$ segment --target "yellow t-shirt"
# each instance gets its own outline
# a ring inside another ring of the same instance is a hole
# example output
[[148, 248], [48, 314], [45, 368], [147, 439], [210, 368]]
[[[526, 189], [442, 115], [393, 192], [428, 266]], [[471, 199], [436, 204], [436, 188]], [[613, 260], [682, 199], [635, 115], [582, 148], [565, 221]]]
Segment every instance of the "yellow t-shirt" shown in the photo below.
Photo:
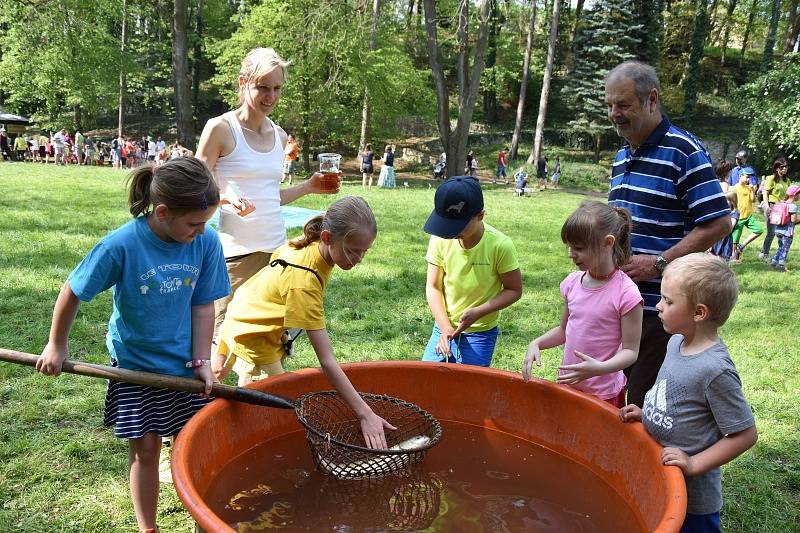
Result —
[[221, 327], [218, 340], [220, 353], [226, 355], [232, 353], [249, 363], [260, 365], [270, 364], [278, 361], [285, 355], [281, 337], [288, 328], [316, 330], [325, 328], [323, 300], [324, 292], [332, 268], [320, 254], [318, 243], [314, 243], [297, 251], [286, 244], [278, 248], [272, 255], [271, 260], [280, 259], [315, 270], [320, 277], [321, 283], [313, 273], [296, 267], [266, 266], [236, 290], [234, 297], [227, 309], [224, 321]]
[[[457, 239], [443, 239], [435, 236], [431, 236], [426, 257], [427, 262], [443, 269], [443, 288], [446, 311], [451, 323], [455, 327], [464, 311], [482, 304], [492, 299], [504, 289], [499, 275], [520, 269], [515, 247], [511, 239], [488, 224], [484, 224], [484, 233], [478, 244], [471, 249], [465, 250]], [[499, 311], [480, 317], [466, 332], [486, 331], [495, 327], [498, 323]]]
[[752, 192], [748, 185], [737, 184], [733, 189], [736, 191], [738, 208], [740, 216], [738, 220], [743, 220], [751, 215], [753, 211], [753, 203]]

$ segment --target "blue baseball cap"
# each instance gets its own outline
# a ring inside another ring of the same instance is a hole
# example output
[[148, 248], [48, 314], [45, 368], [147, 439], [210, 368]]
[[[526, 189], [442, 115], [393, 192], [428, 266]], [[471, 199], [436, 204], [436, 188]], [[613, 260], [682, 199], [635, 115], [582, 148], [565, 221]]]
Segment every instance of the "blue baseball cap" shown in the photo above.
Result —
[[739, 173], [740, 175], [744, 174], [749, 175], [755, 175], [755, 170], [751, 167], [748, 166], [741, 169]]
[[455, 176], [448, 179], [437, 188], [434, 201], [434, 209], [423, 228], [425, 232], [442, 238], [449, 239], [455, 238], [461, 234], [472, 218], [482, 211], [484, 207], [482, 191], [477, 179], [470, 176]]

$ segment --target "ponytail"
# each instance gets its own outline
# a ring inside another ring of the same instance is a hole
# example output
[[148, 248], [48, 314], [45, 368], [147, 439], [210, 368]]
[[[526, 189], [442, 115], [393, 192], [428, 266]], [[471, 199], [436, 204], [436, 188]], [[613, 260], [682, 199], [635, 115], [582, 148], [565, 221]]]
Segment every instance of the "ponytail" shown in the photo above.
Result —
[[289, 241], [290, 246], [295, 249], [301, 249], [308, 246], [314, 242], [319, 241], [321, 232], [323, 228], [324, 215], [319, 215], [309, 220], [303, 227], [303, 234]]
[[307, 222], [303, 229], [303, 235], [291, 240], [288, 244], [295, 249], [301, 249], [319, 240], [322, 231], [327, 229], [335, 240], [346, 240], [350, 234], [363, 231], [373, 236], [377, 235], [377, 225], [374, 215], [366, 201], [362, 198], [353, 196], [346, 196], [331, 204], [323, 215], [316, 216]]
[[153, 178], [153, 167], [149, 165], [145, 165], [132, 171], [128, 177], [129, 196], [128, 200], [130, 213], [135, 217], [148, 212], [151, 204], [150, 191]]
[[631, 254], [630, 245], [630, 240], [632, 228], [632, 219], [630, 213], [626, 209], [612, 206], [596, 201], [585, 200], [568, 218], [562, 227], [561, 234], [562, 242], [569, 245], [584, 246], [592, 250], [600, 249], [606, 235], [614, 235], [615, 241], [612, 258], [615, 265], [619, 267], [628, 262]]
[[620, 267], [630, 260], [631, 251], [630, 242], [632, 230], [632, 218], [630, 212], [624, 208], [614, 206], [612, 208], [620, 220], [620, 224], [614, 230], [615, 242], [613, 253], [613, 259], [616, 266]]
[[219, 188], [211, 173], [203, 162], [194, 157], [180, 157], [169, 161], [160, 166], [145, 165], [132, 171], [128, 178], [130, 212], [135, 217], [149, 213], [152, 206], [163, 204], [174, 214], [178, 215], [197, 210], [204, 211], [219, 204], [220, 200]]

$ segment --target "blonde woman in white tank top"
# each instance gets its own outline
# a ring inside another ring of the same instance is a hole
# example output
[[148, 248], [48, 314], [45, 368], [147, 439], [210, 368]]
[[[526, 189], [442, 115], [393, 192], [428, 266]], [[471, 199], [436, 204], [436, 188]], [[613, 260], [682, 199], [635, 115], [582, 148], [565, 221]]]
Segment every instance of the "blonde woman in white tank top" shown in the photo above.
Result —
[[325, 191], [320, 183], [321, 173], [315, 173], [304, 183], [288, 188], [280, 189], [287, 133], [267, 117], [279, 102], [287, 74], [288, 64], [272, 48], [256, 48], [249, 53], [243, 61], [238, 80], [240, 106], [234, 110], [209, 120], [203, 129], [196, 156], [207, 164], [217, 179], [221, 194], [221, 211], [218, 231], [222, 244], [232, 288], [230, 297], [215, 302], [215, 336], [235, 289], [268, 264], [271, 253], [287, 240], [280, 207], [310, 193], [334, 193], [339, 191]]

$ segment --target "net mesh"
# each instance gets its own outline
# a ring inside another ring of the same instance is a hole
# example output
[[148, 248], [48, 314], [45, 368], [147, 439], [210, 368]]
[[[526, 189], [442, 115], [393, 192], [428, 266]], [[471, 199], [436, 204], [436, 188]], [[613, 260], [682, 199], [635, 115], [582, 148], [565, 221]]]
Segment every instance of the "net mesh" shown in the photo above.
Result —
[[[442, 434], [441, 425], [434, 417], [414, 404], [389, 396], [361, 393], [360, 395], [375, 413], [390, 422], [397, 429], [386, 433], [388, 450], [378, 450], [365, 447], [359, 420], [341, 396], [335, 391], [324, 391], [306, 394], [299, 399], [296, 408], [298, 419], [307, 428], [307, 440], [314, 461], [319, 469], [340, 479], [357, 479], [382, 477], [388, 474], [407, 471], [410, 466], [421, 461], [427, 450], [439, 442]], [[401, 445], [409, 450], [393, 448]]]

